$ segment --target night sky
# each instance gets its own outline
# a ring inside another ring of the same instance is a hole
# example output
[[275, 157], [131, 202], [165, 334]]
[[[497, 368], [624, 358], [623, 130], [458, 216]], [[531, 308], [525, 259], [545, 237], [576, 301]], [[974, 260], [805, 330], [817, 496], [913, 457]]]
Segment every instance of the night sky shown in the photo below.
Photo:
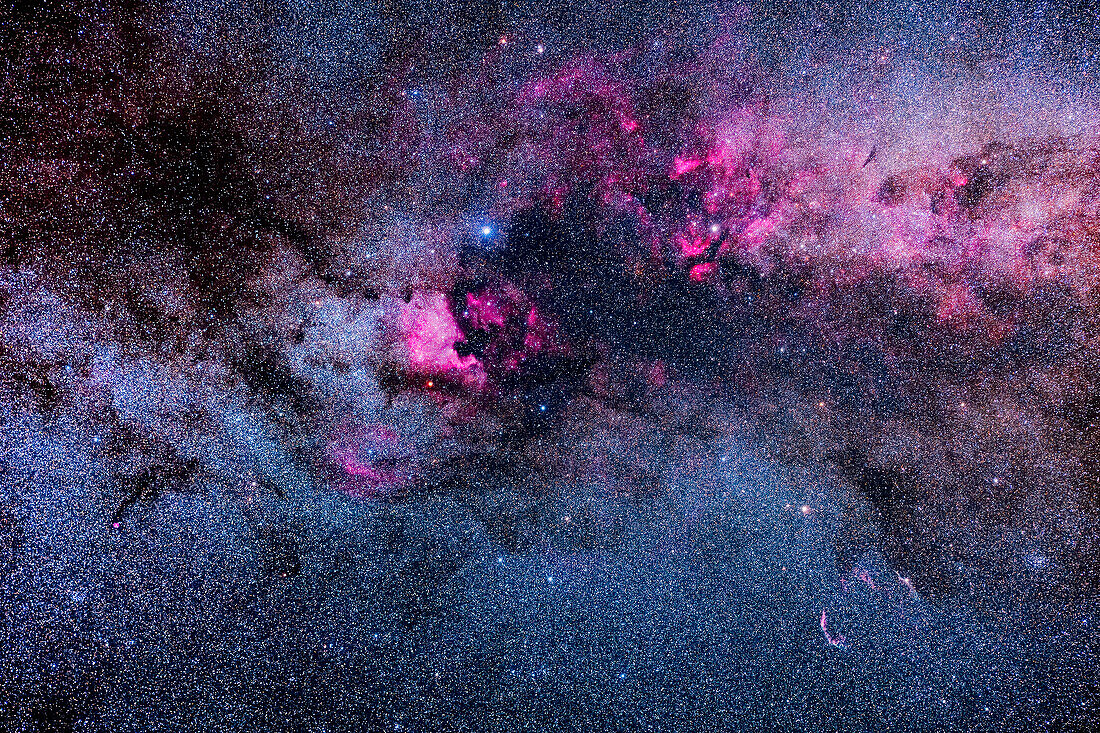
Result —
[[0, 24], [0, 731], [405, 731], [1086, 731], [1100, 729], [1100, 10], [1083, 3], [584, 2], [73, 0], [5, 4]]

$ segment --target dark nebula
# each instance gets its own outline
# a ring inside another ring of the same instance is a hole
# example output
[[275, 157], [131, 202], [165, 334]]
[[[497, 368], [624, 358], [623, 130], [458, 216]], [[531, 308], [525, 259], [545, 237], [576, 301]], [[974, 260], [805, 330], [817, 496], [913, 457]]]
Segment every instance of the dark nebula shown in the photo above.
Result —
[[1097, 11], [1084, 5], [750, 3], [217, 3], [210, 0], [15, 3], [0, 15], [0, 731], [339, 731], [1096, 730], [1100, 725], [1100, 156]]

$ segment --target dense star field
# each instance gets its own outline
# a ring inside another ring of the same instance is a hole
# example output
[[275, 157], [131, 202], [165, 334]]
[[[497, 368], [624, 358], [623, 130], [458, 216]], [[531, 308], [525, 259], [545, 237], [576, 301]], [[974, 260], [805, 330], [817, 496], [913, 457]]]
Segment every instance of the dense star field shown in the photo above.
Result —
[[376, 731], [1093, 730], [1100, 726], [1100, 102], [1098, 11], [1084, 5], [770, 3], [319, 2], [20, 2], [0, 12], [0, 731]]

